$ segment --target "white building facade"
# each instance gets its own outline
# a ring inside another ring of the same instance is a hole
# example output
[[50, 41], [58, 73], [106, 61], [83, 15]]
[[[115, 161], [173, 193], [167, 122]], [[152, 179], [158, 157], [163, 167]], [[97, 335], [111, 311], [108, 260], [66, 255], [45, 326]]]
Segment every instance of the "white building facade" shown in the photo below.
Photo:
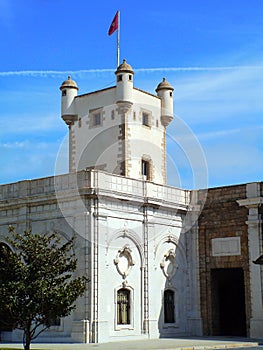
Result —
[[[183, 223], [190, 203], [190, 192], [166, 186], [166, 128], [173, 117], [173, 89], [165, 79], [156, 87], [157, 96], [133, 87], [134, 72], [124, 59], [116, 72], [116, 87], [78, 96], [78, 85], [69, 77], [60, 87], [62, 95], [62, 118], [69, 127], [69, 174], [1, 186], [1, 237], [7, 234], [8, 225], [14, 225], [19, 232], [32, 227], [33, 232], [44, 232], [58, 231], [65, 240], [76, 235], [76, 250], [79, 263], [77, 274], [88, 274], [90, 282], [85, 296], [78, 300], [76, 309], [71, 316], [62, 320], [42, 335], [40, 339], [65, 341], [74, 340], [80, 342], [101, 342], [127, 339], [156, 338], [161, 336], [200, 335], [202, 331], [198, 298], [198, 270], [197, 241], [190, 233], [182, 232]], [[15, 340], [22, 336], [18, 331], [8, 331], [2, 331], [2, 339]]]
[[[198, 298], [197, 242], [190, 233], [181, 234], [184, 217], [189, 203], [190, 192], [141, 180], [131, 179], [97, 170], [88, 170], [59, 176], [16, 183], [1, 186], [1, 235], [7, 232], [8, 225], [14, 225], [18, 231], [31, 227], [33, 231], [42, 233], [56, 231], [66, 240], [76, 235], [76, 253], [79, 263], [77, 274], [87, 273], [91, 281], [85, 296], [78, 300], [76, 309], [70, 317], [64, 319], [41, 336], [40, 340], [91, 342], [101, 342], [126, 339], [155, 338], [162, 336], [172, 336], [194, 334], [201, 334], [201, 325]], [[20, 332], [2, 332], [2, 340], [19, 340]]]
[[[210, 319], [207, 315], [206, 295], [210, 295], [209, 285], [204, 283], [200, 299], [200, 275], [203, 282], [208, 273], [203, 268], [211, 260], [207, 252], [201, 257], [205, 263], [200, 267], [199, 249], [210, 247], [210, 240], [199, 242], [198, 214], [201, 208], [194, 203], [196, 198], [201, 198], [204, 194], [172, 187], [166, 185], [166, 129], [173, 118], [173, 88], [165, 79], [156, 87], [156, 95], [143, 91], [133, 86], [134, 73], [130, 65], [125, 61], [116, 70], [116, 86], [86, 94], [78, 95], [78, 85], [69, 77], [60, 87], [62, 98], [62, 118], [69, 128], [69, 174], [61, 175], [0, 186], [0, 244], [5, 242], [9, 224], [15, 226], [18, 233], [31, 228], [33, 232], [43, 233], [57, 231], [65, 241], [75, 235], [78, 264], [76, 275], [88, 274], [90, 281], [85, 295], [77, 301], [76, 309], [69, 317], [62, 319], [39, 337], [40, 341], [49, 341], [93, 343], [132, 339], [143, 339], [163, 337], [172, 337], [203, 334], [203, 319], [208, 324]], [[252, 273], [247, 273], [247, 299], [253, 296], [251, 319], [247, 320], [247, 335], [262, 336], [262, 268], [251, 263], [256, 254], [262, 254], [262, 249], [256, 249], [258, 242], [262, 243], [262, 208], [262, 185], [256, 200], [258, 220], [255, 224], [253, 207], [248, 195], [235, 198], [241, 206], [249, 206], [248, 222], [250, 242], [248, 253]], [[1, 341], [17, 341], [22, 339], [20, 332], [1, 327], [1, 311], [0, 314]], [[205, 216], [202, 223], [202, 234], [207, 237], [208, 223], [214, 240], [216, 229]], [[216, 259], [213, 268], [227, 266], [220, 256], [221, 266]], [[209, 208], [207, 217], [213, 218]], [[231, 267], [237, 267], [230, 258]], [[243, 234], [247, 237], [245, 228]], [[221, 231], [216, 238], [221, 237]]]

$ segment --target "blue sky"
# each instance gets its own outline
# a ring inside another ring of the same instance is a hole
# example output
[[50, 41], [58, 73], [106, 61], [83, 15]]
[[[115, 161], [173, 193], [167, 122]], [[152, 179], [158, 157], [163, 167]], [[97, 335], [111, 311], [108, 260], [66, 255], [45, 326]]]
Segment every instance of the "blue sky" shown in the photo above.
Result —
[[[117, 9], [121, 10], [121, 59], [126, 58], [135, 71], [135, 86], [153, 93], [157, 85], [165, 77], [174, 87], [174, 111], [176, 118], [167, 130], [169, 135], [167, 150], [173, 164], [169, 169], [169, 183], [187, 188], [205, 187], [205, 181], [196, 181], [196, 176], [202, 177], [202, 170], [197, 176], [199, 159], [196, 149], [203, 154], [206, 162], [209, 187], [228, 185], [262, 180], [263, 148], [262, 138], [263, 128], [263, 0], [187, 0], [183, 1], [169, 0], [162, 2], [154, 0], [136, 1], [108, 1], [90, 2], [86, 0], [0, 0], [0, 37], [1, 41], [0, 90], [0, 184], [53, 175], [59, 147], [67, 134], [67, 128], [60, 118], [60, 85], [70, 72], [80, 89], [79, 93], [84, 93], [114, 85], [115, 81], [114, 71], [116, 67], [116, 33], [109, 37], [107, 31]], [[185, 146], [185, 140], [190, 137], [195, 139], [195, 143]], [[174, 180], [175, 167], [179, 180]]]

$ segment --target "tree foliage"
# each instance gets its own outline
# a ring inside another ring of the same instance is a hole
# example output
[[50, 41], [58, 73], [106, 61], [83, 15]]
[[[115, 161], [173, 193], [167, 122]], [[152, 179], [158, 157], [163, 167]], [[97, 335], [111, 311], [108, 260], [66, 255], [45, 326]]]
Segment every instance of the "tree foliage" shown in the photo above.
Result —
[[58, 233], [46, 234], [33, 234], [30, 230], [20, 234], [15, 231], [14, 227], [9, 227], [9, 235], [6, 240], [11, 249], [5, 245], [1, 245], [0, 264], [0, 309], [5, 311], [13, 328], [22, 329], [24, 332], [24, 346], [25, 350], [30, 349], [30, 344], [41, 332], [50, 327], [55, 320], [68, 316], [76, 307], [75, 302], [78, 297], [84, 294], [87, 285], [88, 279], [84, 276], [73, 278], [73, 275], [77, 267], [77, 260], [73, 251], [74, 238], [62, 245]]

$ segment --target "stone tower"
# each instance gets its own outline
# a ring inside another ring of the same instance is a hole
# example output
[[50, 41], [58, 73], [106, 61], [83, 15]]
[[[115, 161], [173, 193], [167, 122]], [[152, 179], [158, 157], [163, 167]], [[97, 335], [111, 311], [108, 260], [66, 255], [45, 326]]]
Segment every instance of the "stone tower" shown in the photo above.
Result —
[[77, 96], [78, 86], [70, 77], [59, 87], [62, 92], [62, 118], [69, 127], [69, 171], [76, 171], [87, 169], [99, 169], [114, 174], [125, 176], [130, 178], [147, 180], [161, 184], [166, 184], [166, 128], [173, 118], [173, 88], [165, 79], [157, 86], [156, 95], [135, 88], [133, 84], [134, 72], [131, 66], [124, 59], [122, 64], [116, 69], [116, 86]]

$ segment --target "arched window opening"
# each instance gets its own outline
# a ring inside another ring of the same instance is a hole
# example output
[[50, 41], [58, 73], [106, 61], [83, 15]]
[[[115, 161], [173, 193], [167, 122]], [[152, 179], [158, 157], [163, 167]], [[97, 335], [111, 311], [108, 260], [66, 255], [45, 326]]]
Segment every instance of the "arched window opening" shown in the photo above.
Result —
[[151, 158], [148, 154], [143, 154], [141, 160], [141, 175], [143, 180], [152, 181], [153, 181], [153, 162]]
[[123, 288], [117, 291], [117, 324], [121, 325], [130, 324], [130, 291], [127, 289]]
[[174, 291], [168, 289], [164, 291], [164, 322], [167, 323], [174, 323], [175, 321], [175, 315], [174, 296]]
[[141, 164], [142, 168], [142, 175], [145, 180], [149, 180], [150, 176], [150, 165], [148, 161], [144, 160], [143, 159]]

